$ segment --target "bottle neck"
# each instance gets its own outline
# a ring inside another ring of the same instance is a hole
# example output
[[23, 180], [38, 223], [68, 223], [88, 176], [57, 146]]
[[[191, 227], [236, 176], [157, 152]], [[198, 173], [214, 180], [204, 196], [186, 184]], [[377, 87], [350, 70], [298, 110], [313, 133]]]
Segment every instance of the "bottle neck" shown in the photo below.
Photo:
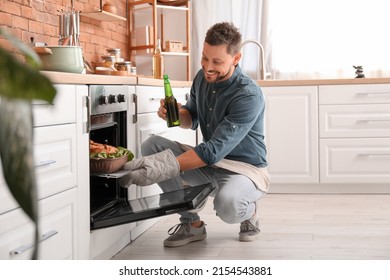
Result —
[[154, 53], [157, 54], [161, 54], [161, 49], [160, 38], [159, 40], [158, 38], [157, 43]]
[[172, 90], [170, 86], [170, 84], [166, 84], [165, 82], [164, 86], [165, 92], [165, 97], [172, 97], [173, 95]]

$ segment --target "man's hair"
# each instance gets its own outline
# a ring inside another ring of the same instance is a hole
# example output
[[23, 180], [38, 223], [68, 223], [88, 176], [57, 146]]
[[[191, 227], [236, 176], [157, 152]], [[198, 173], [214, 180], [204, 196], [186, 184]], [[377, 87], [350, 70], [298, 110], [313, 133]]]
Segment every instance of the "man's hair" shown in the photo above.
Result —
[[239, 31], [239, 29], [234, 26], [233, 23], [225, 22], [220, 22], [222, 23], [217, 23], [210, 27], [206, 34], [205, 42], [212, 46], [227, 45], [227, 51], [230, 55], [234, 55], [240, 51], [241, 47], [241, 34]]

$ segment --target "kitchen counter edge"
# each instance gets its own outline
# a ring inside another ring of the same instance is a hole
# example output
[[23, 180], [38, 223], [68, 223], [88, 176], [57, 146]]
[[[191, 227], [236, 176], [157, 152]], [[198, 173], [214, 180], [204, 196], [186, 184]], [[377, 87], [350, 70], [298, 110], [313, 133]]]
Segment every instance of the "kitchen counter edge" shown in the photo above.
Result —
[[[141, 76], [117, 76], [107, 75], [85, 74], [80, 74], [60, 72], [48, 71], [41, 71], [41, 73], [47, 77], [54, 84], [73, 84], [96, 85], [136, 85], [159, 86], [163, 86], [164, 84], [163, 79], [157, 79], [149, 78]], [[190, 87], [193, 82], [187, 81], [176, 81], [172, 80], [170, 85], [177, 87]]]
[[[124, 85], [135, 85], [158, 86], [163, 86], [163, 79], [155, 79], [142, 76], [114, 76], [106, 75], [84, 74], [79, 74], [59, 72], [41, 71], [41, 73], [48, 77], [54, 84], [85, 84]], [[257, 82], [261, 87], [282, 86], [300, 86], [335, 85], [358, 84], [381, 84], [390, 83], [390, 78], [353, 78], [351, 79], [324, 79], [302, 80], [258, 80]], [[171, 80], [171, 85], [177, 87], [190, 87], [192, 83], [191, 81], [179, 81]]]

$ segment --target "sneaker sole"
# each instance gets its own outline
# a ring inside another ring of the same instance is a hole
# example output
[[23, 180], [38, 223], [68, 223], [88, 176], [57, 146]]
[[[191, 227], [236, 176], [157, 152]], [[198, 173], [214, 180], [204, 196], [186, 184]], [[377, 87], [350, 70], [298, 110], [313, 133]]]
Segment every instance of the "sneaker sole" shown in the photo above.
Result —
[[244, 242], [249, 242], [253, 241], [258, 240], [259, 236], [259, 234], [250, 236], [246, 235], [239, 235], [239, 241]]
[[182, 240], [172, 241], [168, 240], [164, 240], [164, 246], [167, 247], [177, 247], [185, 245], [189, 243], [197, 241], [201, 241], [205, 239], [207, 237], [207, 233], [204, 234], [200, 236], [194, 236], [190, 238]]

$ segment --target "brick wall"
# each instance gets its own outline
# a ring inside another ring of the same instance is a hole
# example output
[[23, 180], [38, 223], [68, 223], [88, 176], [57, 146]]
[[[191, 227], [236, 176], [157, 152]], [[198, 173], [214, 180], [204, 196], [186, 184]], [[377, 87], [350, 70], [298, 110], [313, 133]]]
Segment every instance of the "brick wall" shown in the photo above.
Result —
[[[59, 23], [58, 16], [61, 10], [65, 10], [67, 6], [71, 6], [71, 0], [0, 0], [0, 26], [4, 27], [21, 40], [26, 43], [30, 42], [30, 38], [34, 37], [35, 42], [44, 42], [50, 45], [58, 45], [59, 34], [58, 27]], [[128, 40], [126, 21], [108, 21], [104, 22], [80, 16], [80, 42], [86, 60], [95, 65], [101, 61], [101, 55], [106, 55], [106, 48], [121, 48], [122, 57], [128, 60], [127, 44]], [[81, 12], [92, 11], [99, 8], [100, 4], [100, 0], [74, 0], [74, 9]], [[126, 18], [126, 0], [106, 0], [117, 5], [117, 14]], [[4, 39], [0, 37], [0, 46], [9, 47]]]

